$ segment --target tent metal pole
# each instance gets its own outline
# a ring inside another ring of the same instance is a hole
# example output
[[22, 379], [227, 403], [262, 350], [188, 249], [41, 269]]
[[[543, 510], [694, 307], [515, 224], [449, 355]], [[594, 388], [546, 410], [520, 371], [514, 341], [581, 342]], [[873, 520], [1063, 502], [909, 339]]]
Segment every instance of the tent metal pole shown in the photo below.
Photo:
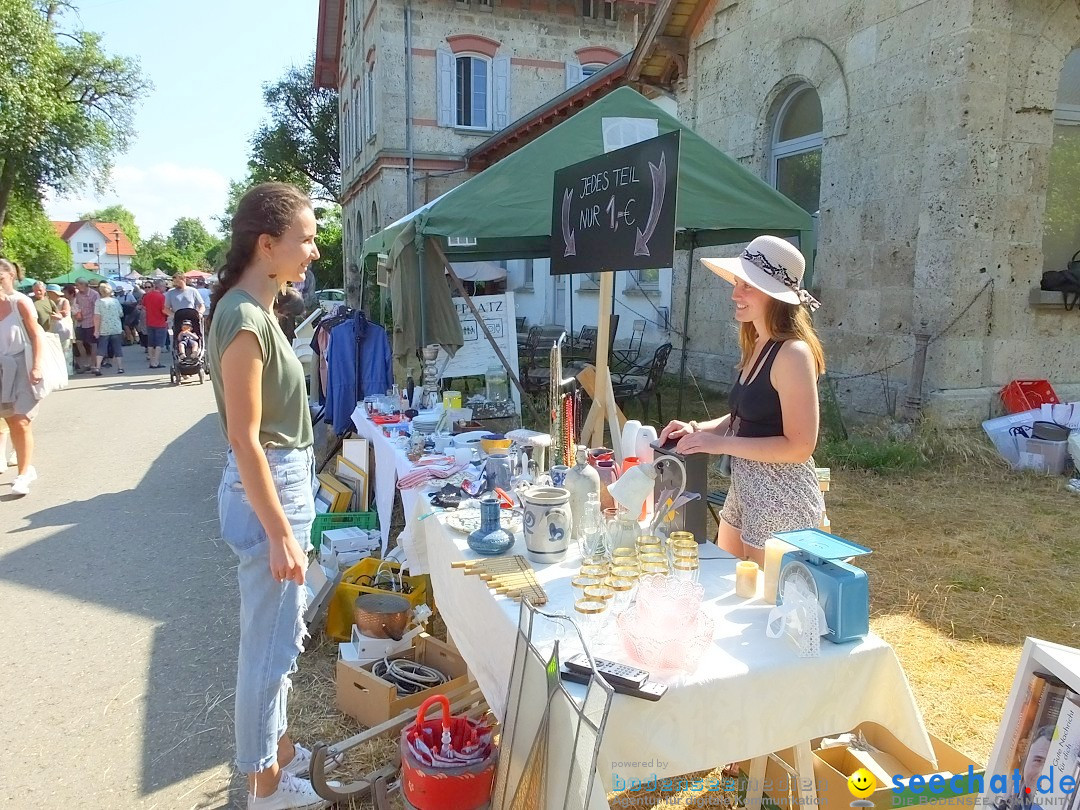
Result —
[[[418, 350], [427, 345], [426, 332], [426, 320], [424, 286], [425, 256], [425, 239], [417, 233], [416, 240], [416, 249], [419, 273], [418, 274], [419, 314], [420, 315]], [[439, 249], [440, 255], [445, 262], [445, 257]]]
[[440, 246], [437, 242], [433, 242], [432, 246], [437, 256], [442, 263], [448, 276], [458, 293], [465, 301], [482, 331], [494, 350], [506, 371], [510, 380], [514, 383], [519, 392], [522, 403], [527, 406], [535, 424], [541, 424], [540, 416], [536, 411], [531, 400], [528, 396], [518, 377], [517, 370], [512, 368], [490, 331], [485, 320]]
[[682, 412], [687, 364], [687, 353], [689, 345], [689, 334], [690, 330], [689, 323], [690, 297], [692, 275], [694, 267], [694, 256], [696, 244], [697, 231], [691, 231], [690, 250], [687, 271], [687, 280], [684, 304], [683, 331], [683, 342], [680, 362], [679, 389], [676, 414], [681, 417]]

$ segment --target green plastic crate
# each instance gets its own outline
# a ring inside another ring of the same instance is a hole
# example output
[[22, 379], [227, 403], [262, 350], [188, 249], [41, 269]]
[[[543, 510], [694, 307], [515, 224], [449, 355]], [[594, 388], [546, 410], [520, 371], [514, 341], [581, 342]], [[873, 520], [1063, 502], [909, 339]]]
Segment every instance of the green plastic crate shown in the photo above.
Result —
[[348, 528], [375, 529], [379, 527], [377, 511], [367, 511], [365, 512], [353, 512], [325, 513], [316, 515], [311, 532], [311, 538], [312, 544], [317, 551], [320, 547], [324, 530]]

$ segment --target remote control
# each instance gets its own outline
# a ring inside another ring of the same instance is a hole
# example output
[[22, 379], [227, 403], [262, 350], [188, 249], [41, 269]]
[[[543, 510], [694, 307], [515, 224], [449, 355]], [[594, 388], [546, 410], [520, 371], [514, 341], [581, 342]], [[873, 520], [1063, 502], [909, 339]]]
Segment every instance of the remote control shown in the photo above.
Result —
[[[599, 658], [593, 658], [596, 668], [612, 686], [621, 685], [637, 688], [648, 682], [649, 672], [623, 664]], [[591, 674], [593, 670], [585, 653], [581, 652], [565, 662], [568, 669], [587, 675]]]
[[[613, 683], [609, 682], [617, 693], [657, 702], [667, 691], [668, 686], [652, 681], [648, 681], [639, 687]], [[559, 672], [562, 679], [573, 683], [588, 684], [592, 676], [591, 671], [586, 673], [564, 668]]]

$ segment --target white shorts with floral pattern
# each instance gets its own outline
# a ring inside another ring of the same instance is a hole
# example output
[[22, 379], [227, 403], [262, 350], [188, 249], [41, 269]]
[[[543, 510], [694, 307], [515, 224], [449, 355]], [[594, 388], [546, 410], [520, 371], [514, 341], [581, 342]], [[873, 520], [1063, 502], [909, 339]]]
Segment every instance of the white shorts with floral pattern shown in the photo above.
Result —
[[815, 466], [812, 458], [803, 464], [771, 463], [754, 461], [732, 457], [731, 462], [731, 484], [721, 512], [722, 520], [741, 532], [743, 541], [756, 548], [763, 548], [768, 537], [777, 532], [816, 528], [820, 525], [825, 506], [817, 479]]

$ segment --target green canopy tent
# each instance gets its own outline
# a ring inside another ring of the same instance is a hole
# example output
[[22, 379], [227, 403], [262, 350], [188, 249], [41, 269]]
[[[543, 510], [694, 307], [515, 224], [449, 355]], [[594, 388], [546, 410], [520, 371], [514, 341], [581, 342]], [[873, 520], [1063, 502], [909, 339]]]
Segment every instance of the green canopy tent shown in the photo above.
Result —
[[79, 269], [48, 280], [48, 283], [61, 284], [59, 285], [74, 283], [80, 280], [86, 280], [92, 284], [96, 284], [109, 280], [104, 276], [86, 269]]
[[[604, 126], [618, 126], [616, 119], [655, 119], [657, 136], [681, 130], [676, 229], [676, 247], [686, 249], [743, 242], [763, 233], [797, 237], [808, 262], [806, 280], [811, 279], [814, 239], [811, 215], [633, 89], [624, 87], [608, 94], [477, 175], [368, 238], [362, 247], [365, 262], [381, 254], [391, 255], [396, 241], [404, 232], [412, 235], [421, 254], [424, 240], [436, 239], [451, 262], [492, 261], [507, 259], [548, 257], [552, 212], [553, 175], [556, 170], [605, 153]], [[689, 306], [691, 284], [687, 280], [685, 307]], [[425, 324], [420, 324], [422, 346]], [[685, 373], [685, 350], [681, 374]]]

